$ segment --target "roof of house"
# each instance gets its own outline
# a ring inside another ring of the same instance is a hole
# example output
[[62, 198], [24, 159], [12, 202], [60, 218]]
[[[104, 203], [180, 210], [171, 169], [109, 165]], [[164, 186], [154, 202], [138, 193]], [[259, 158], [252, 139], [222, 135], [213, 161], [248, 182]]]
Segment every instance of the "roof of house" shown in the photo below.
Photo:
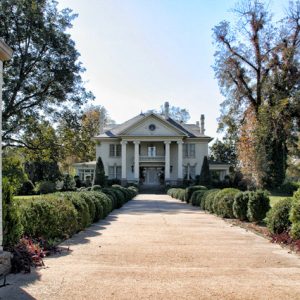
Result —
[[182, 122], [177, 121], [169, 117], [151, 112], [148, 113], [142, 113], [132, 118], [121, 124], [113, 124], [108, 126], [104, 128], [104, 132], [101, 134], [96, 136], [95, 138], [115, 138], [119, 136], [128, 129], [143, 120], [152, 115], [173, 127], [175, 129], [179, 130], [185, 135], [190, 138], [200, 138], [198, 137], [206, 138], [210, 138], [210, 137], [200, 133], [200, 127], [196, 124], [186, 124]]

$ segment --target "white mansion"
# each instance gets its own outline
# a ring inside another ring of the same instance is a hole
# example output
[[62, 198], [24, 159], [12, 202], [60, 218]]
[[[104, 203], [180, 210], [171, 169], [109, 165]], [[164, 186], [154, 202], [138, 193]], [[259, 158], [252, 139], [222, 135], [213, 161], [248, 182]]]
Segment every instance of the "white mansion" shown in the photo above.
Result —
[[[103, 162], [106, 174], [109, 179], [119, 179], [124, 184], [132, 182], [150, 185], [156, 185], [164, 183], [175, 184], [182, 182], [183, 179], [195, 179], [195, 176], [200, 174], [204, 156], [208, 156], [208, 143], [213, 139], [204, 134], [204, 115], [201, 115], [201, 122], [194, 124], [187, 124], [176, 121], [169, 116], [169, 105], [167, 101], [165, 104], [164, 115], [151, 112], [146, 114], [142, 113], [123, 123], [118, 125], [112, 125], [108, 128], [103, 128], [103, 123], [100, 127], [100, 135], [94, 137], [96, 144], [96, 159], [100, 156]], [[91, 162], [73, 164], [78, 175], [82, 181], [88, 176], [93, 180], [94, 172], [96, 161]], [[228, 173], [229, 165], [223, 164], [210, 164], [210, 169], [219, 172], [221, 180]]]

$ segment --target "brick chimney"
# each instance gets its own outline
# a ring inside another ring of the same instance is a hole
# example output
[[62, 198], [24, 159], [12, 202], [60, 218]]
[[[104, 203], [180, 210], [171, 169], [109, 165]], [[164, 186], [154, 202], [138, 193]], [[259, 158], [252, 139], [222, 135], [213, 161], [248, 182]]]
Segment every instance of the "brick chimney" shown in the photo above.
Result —
[[204, 114], [201, 114], [200, 122], [201, 122], [200, 128], [200, 132], [203, 136], [205, 132], [205, 118]]
[[166, 119], [169, 118], [169, 102], [165, 102], [164, 105], [164, 114]]

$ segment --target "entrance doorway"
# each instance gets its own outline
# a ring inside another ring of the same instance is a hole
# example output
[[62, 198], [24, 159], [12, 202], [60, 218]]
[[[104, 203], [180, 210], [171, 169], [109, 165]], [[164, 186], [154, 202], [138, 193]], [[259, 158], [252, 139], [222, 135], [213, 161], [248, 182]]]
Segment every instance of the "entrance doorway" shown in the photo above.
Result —
[[141, 180], [144, 184], [149, 185], [156, 185], [163, 184], [164, 180], [164, 171], [162, 167], [143, 167], [140, 174], [141, 174]]

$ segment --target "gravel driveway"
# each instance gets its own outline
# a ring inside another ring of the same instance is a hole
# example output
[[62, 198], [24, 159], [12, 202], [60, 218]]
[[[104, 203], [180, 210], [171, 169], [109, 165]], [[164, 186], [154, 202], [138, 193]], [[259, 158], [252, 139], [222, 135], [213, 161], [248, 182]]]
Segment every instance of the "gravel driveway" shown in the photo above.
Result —
[[111, 215], [101, 222], [97, 223], [65, 242], [74, 251], [50, 257], [45, 260], [47, 267], [26, 275], [20, 274], [8, 276], [9, 286], [0, 289], [0, 299], [161, 299], [300, 299], [300, 261], [299, 257], [253, 233], [232, 225], [214, 216], [164, 195], [147, 195], [143, 194], [138, 196], [119, 210], [115, 210]]

